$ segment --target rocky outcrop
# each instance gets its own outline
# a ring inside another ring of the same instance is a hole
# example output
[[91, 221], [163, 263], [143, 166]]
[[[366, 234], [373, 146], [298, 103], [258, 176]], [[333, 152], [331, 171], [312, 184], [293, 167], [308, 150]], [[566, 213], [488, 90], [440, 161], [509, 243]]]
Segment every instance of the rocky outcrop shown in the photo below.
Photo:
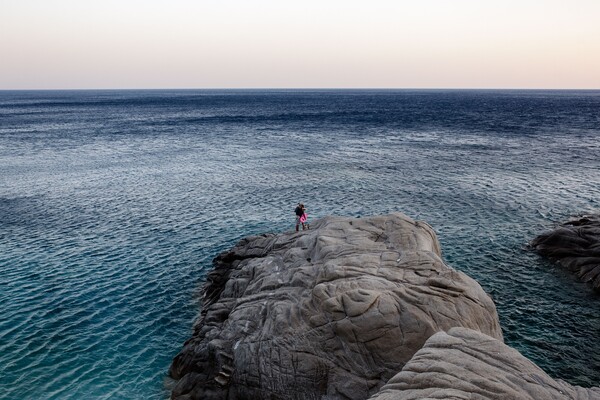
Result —
[[372, 400], [464, 399], [483, 400], [600, 400], [600, 388], [587, 389], [552, 379], [538, 367], [515, 350], [507, 346], [500, 341], [478, 332], [463, 328], [453, 328], [447, 333], [442, 332], [434, 334], [405, 366], [402, 371], [392, 378]]
[[256, 236], [244, 239], [231, 250], [214, 259], [214, 270], [208, 275], [201, 315], [192, 337], [173, 361], [169, 374], [178, 381], [172, 392], [174, 399], [366, 399], [399, 371], [434, 333], [456, 327], [467, 327], [498, 339], [502, 337], [495, 306], [476, 281], [444, 264], [435, 232], [427, 225], [400, 214], [365, 218], [328, 217], [317, 221], [306, 231]]
[[581, 281], [590, 283], [595, 290], [600, 290], [600, 215], [589, 215], [566, 223], [551, 232], [540, 235], [531, 242], [531, 247], [544, 256], [557, 261], [576, 275]]

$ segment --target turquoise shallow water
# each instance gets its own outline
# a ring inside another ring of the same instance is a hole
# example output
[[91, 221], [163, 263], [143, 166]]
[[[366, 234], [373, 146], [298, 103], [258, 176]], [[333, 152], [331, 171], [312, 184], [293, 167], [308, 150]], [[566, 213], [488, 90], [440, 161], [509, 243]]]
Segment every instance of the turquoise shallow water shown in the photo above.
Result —
[[431, 224], [437, 231], [447, 263], [477, 279], [496, 302], [506, 341], [554, 377], [589, 387], [600, 383], [600, 297], [557, 267], [525, 249], [529, 239], [573, 214], [600, 210], [600, 92], [488, 91], [86, 91], [78, 92], [0, 92], [0, 397], [9, 399], [164, 398], [168, 396], [167, 366], [189, 336], [198, 308], [197, 292], [214, 256], [248, 234], [292, 229], [294, 204], [303, 200], [312, 219], [329, 214], [360, 216], [400, 211]]

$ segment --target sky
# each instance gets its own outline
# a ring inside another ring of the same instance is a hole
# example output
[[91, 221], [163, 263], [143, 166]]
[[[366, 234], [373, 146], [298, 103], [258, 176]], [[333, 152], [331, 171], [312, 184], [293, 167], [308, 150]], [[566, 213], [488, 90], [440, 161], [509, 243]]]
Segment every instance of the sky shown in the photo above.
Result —
[[227, 88], [515, 88], [600, 89], [600, 0], [313, 0], [293, 1], [277, 0], [0, 0], [0, 89]]

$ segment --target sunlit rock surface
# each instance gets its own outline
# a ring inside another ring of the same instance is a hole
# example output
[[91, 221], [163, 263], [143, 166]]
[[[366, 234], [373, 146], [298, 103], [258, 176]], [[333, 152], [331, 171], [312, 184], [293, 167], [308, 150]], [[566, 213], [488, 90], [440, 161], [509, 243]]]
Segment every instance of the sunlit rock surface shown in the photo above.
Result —
[[563, 381], [553, 379], [514, 349], [510, 348], [500, 341], [476, 331], [463, 328], [452, 328], [448, 333], [440, 332], [432, 336], [405, 366], [402, 371], [392, 378], [372, 400], [468, 399], [475, 400], [600, 400], [600, 388], [587, 389], [570, 385]]
[[566, 223], [551, 232], [540, 235], [532, 241], [531, 246], [539, 253], [558, 262], [576, 275], [581, 281], [590, 283], [595, 290], [600, 290], [600, 215], [589, 215]]
[[313, 223], [310, 230], [249, 237], [215, 259], [214, 269], [208, 276], [201, 316], [194, 333], [171, 364], [170, 375], [179, 381], [172, 392], [172, 398], [180, 399], [366, 399], [397, 373], [435, 332], [458, 326], [474, 329], [498, 339], [502, 337], [495, 306], [476, 281], [444, 264], [436, 236], [429, 225], [398, 214], [365, 218], [326, 217]]

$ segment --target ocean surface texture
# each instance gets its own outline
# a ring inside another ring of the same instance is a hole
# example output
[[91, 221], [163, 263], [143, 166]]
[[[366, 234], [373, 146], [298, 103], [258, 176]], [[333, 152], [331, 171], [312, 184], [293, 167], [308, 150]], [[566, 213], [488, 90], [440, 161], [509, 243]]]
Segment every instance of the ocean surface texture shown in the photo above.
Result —
[[447, 263], [477, 279], [496, 302], [506, 342], [523, 353], [553, 377], [584, 386], [598, 385], [600, 378], [600, 297], [561, 269], [527, 250], [527, 242], [575, 213], [600, 211], [600, 91], [411, 91], [80, 91], [0, 92], [0, 399], [159, 399], [167, 397], [170, 383], [166, 375], [171, 360], [191, 333], [193, 321], [198, 312], [198, 291], [214, 257], [246, 235], [293, 229], [295, 204], [305, 202], [310, 220], [331, 214], [357, 217], [398, 211], [431, 224], [438, 234]]

